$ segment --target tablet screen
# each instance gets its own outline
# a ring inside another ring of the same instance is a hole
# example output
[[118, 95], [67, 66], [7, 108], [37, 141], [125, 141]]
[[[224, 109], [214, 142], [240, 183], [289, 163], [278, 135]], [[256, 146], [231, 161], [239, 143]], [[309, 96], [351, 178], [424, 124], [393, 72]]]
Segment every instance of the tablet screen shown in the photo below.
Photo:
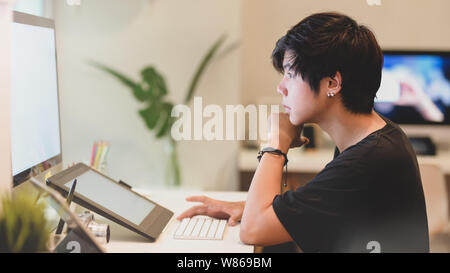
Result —
[[[93, 201], [94, 202], [115, 213], [133, 223], [139, 225], [144, 219], [155, 207], [155, 205], [146, 199], [137, 195], [123, 187], [113, 182], [101, 175], [93, 171], [88, 171], [78, 177], [77, 178], [77, 184], [75, 189], [75, 193]], [[73, 182], [72, 181], [65, 184], [66, 187], [70, 188]]]

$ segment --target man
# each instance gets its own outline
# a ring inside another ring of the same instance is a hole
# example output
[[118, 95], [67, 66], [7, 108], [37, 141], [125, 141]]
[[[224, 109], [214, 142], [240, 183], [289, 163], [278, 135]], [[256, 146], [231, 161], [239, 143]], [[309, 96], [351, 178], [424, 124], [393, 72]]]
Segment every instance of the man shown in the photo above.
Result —
[[[380, 86], [383, 55], [374, 35], [367, 27], [359, 25], [350, 17], [336, 13], [318, 13], [305, 18], [278, 41], [272, 55], [273, 66], [284, 75], [277, 88], [287, 113], [271, 116], [271, 123], [277, 122], [279, 126], [271, 126], [268, 147], [263, 154], [254, 176], [245, 202], [225, 202], [202, 196], [191, 197], [187, 200], [204, 203], [184, 212], [177, 219], [203, 214], [219, 218], [228, 218], [231, 226], [241, 221], [240, 239], [243, 243], [264, 246], [294, 241], [305, 252], [369, 252], [373, 247], [382, 252], [429, 252], [427, 219], [424, 196], [416, 156], [406, 136], [399, 127], [373, 110], [375, 95]], [[299, 147], [308, 141], [300, 136], [304, 123], [316, 123], [330, 136], [336, 145], [334, 159], [310, 182], [296, 190], [280, 194], [280, 182], [286, 155], [290, 148]]]

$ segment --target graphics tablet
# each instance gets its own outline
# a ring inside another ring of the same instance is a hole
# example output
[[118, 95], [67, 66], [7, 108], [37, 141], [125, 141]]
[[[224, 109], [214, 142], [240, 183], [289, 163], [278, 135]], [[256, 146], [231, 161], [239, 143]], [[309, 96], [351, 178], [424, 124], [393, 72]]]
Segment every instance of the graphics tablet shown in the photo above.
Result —
[[47, 184], [66, 196], [74, 180], [77, 179], [77, 183], [73, 200], [74, 202], [139, 234], [153, 241], [157, 238], [173, 215], [173, 212], [163, 207], [143, 196], [120, 184], [112, 179], [82, 163], [78, 164], [47, 179]]

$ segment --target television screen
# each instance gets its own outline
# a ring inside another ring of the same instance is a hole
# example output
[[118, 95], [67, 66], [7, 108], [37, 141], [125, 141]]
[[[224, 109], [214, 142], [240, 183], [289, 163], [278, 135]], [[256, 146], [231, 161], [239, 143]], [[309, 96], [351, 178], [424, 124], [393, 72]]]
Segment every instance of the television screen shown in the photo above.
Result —
[[402, 124], [432, 124], [445, 125], [450, 124], [450, 52], [413, 52], [385, 51], [381, 85], [375, 101], [375, 110], [395, 122]]

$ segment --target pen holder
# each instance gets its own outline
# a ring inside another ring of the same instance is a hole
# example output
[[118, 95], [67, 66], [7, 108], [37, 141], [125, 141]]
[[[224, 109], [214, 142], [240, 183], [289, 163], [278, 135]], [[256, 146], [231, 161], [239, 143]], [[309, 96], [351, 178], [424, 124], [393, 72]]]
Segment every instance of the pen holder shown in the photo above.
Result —
[[95, 169], [102, 173], [106, 174], [107, 170], [107, 156], [110, 149], [110, 145], [108, 142], [104, 141], [95, 141], [92, 148], [91, 158], [89, 166], [90, 166]]
[[107, 163], [108, 162], [104, 161], [100, 163], [99, 163], [96, 169], [97, 170], [102, 173], [105, 174], [107, 174]]
[[96, 239], [99, 243], [104, 244], [108, 243], [110, 239], [110, 229], [109, 225], [105, 224], [101, 224], [94, 221], [94, 214], [88, 211], [86, 211], [83, 213], [78, 215], [80, 219], [80, 220], [87, 229], [92, 232], [92, 233]]

